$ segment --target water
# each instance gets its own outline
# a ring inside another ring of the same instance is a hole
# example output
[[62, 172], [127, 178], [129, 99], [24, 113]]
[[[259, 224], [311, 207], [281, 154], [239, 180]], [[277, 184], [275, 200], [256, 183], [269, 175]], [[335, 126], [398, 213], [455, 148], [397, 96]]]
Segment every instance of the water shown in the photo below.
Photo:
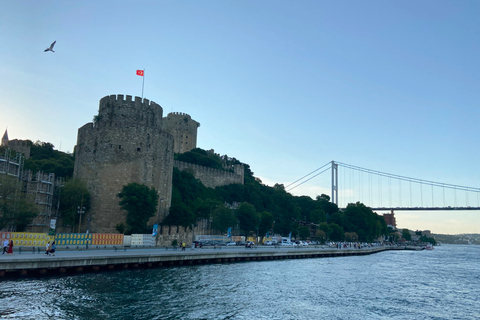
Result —
[[445, 245], [430, 251], [392, 251], [365, 256], [271, 261], [180, 267], [146, 270], [130, 270], [50, 278], [0, 281], [0, 318], [11, 319], [283, 319], [463, 319], [480, 319], [480, 246], [463, 246]]

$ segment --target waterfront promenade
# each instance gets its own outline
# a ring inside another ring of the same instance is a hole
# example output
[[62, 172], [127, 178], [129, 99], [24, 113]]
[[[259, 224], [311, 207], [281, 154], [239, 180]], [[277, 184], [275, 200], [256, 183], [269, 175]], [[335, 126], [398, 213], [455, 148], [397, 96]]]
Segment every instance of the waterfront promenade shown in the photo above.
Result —
[[421, 247], [394, 247], [382, 246], [358, 249], [354, 248], [344, 248], [340, 249], [320, 246], [298, 247], [285, 247], [261, 246], [251, 249], [243, 247], [228, 247], [224, 246], [216, 248], [210, 247], [193, 249], [188, 247], [184, 252], [179, 248], [168, 247], [156, 248], [114, 248], [79, 250], [57, 250], [56, 256], [48, 256], [38, 249], [36, 251], [23, 249], [21, 253], [17, 251], [12, 255], [0, 255], [0, 277], [18, 277], [33, 276], [66, 275], [76, 274], [84, 272], [94, 272], [141, 268], [149, 268], [219, 263], [231, 263], [253, 261], [287, 259], [296, 259], [366, 255], [381, 252], [387, 250], [421, 250]]

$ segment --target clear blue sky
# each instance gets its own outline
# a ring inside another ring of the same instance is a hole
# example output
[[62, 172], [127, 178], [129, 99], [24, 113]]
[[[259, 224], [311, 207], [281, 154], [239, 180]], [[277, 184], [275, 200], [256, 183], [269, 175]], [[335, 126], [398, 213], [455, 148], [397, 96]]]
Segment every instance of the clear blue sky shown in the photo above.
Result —
[[[26, 139], [50, 142], [59, 150], [72, 152], [79, 127], [92, 120], [97, 113], [99, 100], [106, 95], [117, 94], [141, 95], [142, 78], [134, 74], [137, 69], [145, 69], [145, 97], [162, 105], [165, 115], [171, 111], [188, 113], [201, 124], [198, 133], [198, 147], [234, 157], [249, 165], [256, 176], [267, 184], [281, 183], [287, 185], [332, 160], [380, 171], [416, 178], [480, 188], [480, 125], [480, 1], [170, 1], [0, 1], [0, 115], [1, 135], [8, 126], [9, 139]], [[398, 226], [412, 229], [428, 229], [440, 233], [480, 232], [480, 212], [439, 215], [429, 213], [397, 213]], [[296, 195], [317, 195], [330, 192], [329, 183], [314, 179], [291, 191]], [[56, 39], [55, 53], [42, 51]]]

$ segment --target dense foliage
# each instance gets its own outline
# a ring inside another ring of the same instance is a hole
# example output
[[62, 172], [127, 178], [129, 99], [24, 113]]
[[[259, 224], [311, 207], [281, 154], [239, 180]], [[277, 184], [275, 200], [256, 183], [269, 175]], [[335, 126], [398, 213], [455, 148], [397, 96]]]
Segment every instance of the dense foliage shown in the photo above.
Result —
[[136, 183], [130, 183], [122, 188], [122, 191], [117, 195], [120, 199], [119, 203], [122, 209], [127, 212], [126, 218], [125, 229], [124, 231], [129, 234], [140, 234], [147, 233], [150, 231], [147, 227], [147, 223], [150, 218], [154, 216], [158, 206], [158, 194], [154, 187], [148, 188], [147, 186]]
[[34, 199], [30, 198], [32, 196], [22, 192], [23, 184], [21, 181], [13, 177], [4, 174], [0, 174], [0, 230], [2, 230], [10, 227], [14, 230], [19, 231], [24, 231], [27, 226], [38, 214], [38, 209], [35, 204]]
[[[319, 236], [320, 240], [344, 241], [347, 237], [359, 241], [372, 241], [379, 236], [387, 233], [386, 223], [383, 218], [361, 203], [351, 204], [342, 213], [335, 204], [330, 202], [330, 196], [324, 195], [318, 196], [315, 200], [307, 196], [296, 197], [286, 192], [284, 186], [280, 184], [270, 187], [263, 184], [259, 179], [255, 178], [248, 165], [245, 165], [245, 185], [233, 184], [212, 189], [207, 188], [188, 171], [173, 170], [173, 192], [171, 208], [169, 214], [163, 223], [190, 226], [196, 223], [197, 219], [208, 218], [212, 221], [212, 227], [222, 233], [226, 233], [228, 227], [237, 227], [241, 234], [258, 234], [263, 237], [267, 232], [272, 231], [276, 234], [297, 236], [301, 238], [314, 238]], [[193, 161], [198, 164], [207, 162], [205, 158], [213, 155], [199, 149], [195, 149], [181, 161]], [[228, 210], [233, 211], [234, 216], [227, 214]], [[241, 163], [235, 158], [231, 163]], [[226, 157], [216, 159], [220, 161], [225, 161]], [[226, 208], [226, 204], [230, 205], [234, 210]]]
[[66, 230], [78, 230], [78, 224], [81, 220], [79, 216], [83, 211], [88, 212], [90, 205], [90, 194], [87, 188], [86, 182], [76, 178], [70, 179], [65, 182], [60, 193], [60, 204], [59, 217], [60, 219], [59, 224]]
[[175, 154], [175, 160], [196, 164], [202, 166], [218, 169], [222, 169], [222, 162], [220, 156], [212, 152], [208, 152], [200, 148], [196, 148], [188, 152], [180, 154]]
[[31, 144], [30, 154], [30, 158], [25, 160], [24, 167], [26, 170], [30, 170], [34, 173], [41, 171], [45, 173], [54, 173], [56, 177], [69, 178], [73, 176], [74, 164], [74, 158], [72, 154], [65, 153], [54, 149], [54, 144], [37, 141], [37, 142]]
[[[304, 239], [309, 238], [316, 238], [323, 241], [331, 240], [338, 241], [349, 239], [361, 241], [371, 241], [381, 235], [388, 233], [384, 219], [376, 214], [369, 208], [360, 203], [349, 204], [345, 211], [340, 211], [336, 205], [330, 202], [330, 197], [323, 194], [314, 199], [307, 196], [294, 196], [286, 191], [283, 185], [277, 184], [272, 187], [264, 185], [253, 173], [248, 165], [244, 164], [244, 184], [233, 184], [212, 189], [206, 187], [187, 170], [183, 171], [173, 168], [173, 186], [171, 204], [168, 215], [162, 223], [166, 225], [180, 225], [187, 227], [194, 225], [200, 219], [208, 219], [211, 223], [211, 227], [221, 233], [225, 233], [229, 227], [235, 227], [244, 235], [257, 234], [263, 236], [270, 232], [285, 236], [290, 235]], [[144, 186], [129, 184], [120, 194], [122, 208], [128, 211], [126, 223], [120, 223], [116, 228], [122, 232], [145, 233], [147, 221], [154, 215], [159, 200], [153, 196], [152, 190]], [[74, 160], [73, 155], [54, 150], [52, 144], [37, 141], [31, 144], [31, 158], [25, 161], [25, 168], [34, 171], [52, 172], [59, 177], [73, 177]], [[81, 181], [69, 180], [65, 185], [60, 202], [63, 224], [74, 226], [78, 218], [79, 194], [86, 195], [85, 202], [88, 207], [88, 191]], [[221, 170], [229, 170], [233, 164], [241, 164], [239, 160], [197, 148], [189, 152], [174, 155], [177, 160]]]

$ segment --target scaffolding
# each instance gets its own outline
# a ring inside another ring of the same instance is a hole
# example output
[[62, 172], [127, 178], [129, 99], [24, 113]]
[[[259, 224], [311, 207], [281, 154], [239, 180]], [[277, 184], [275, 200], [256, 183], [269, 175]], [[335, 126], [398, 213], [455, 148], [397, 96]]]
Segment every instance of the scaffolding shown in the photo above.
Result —
[[26, 171], [22, 179], [25, 184], [25, 189], [27, 194], [33, 197], [39, 211], [38, 215], [29, 226], [30, 232], [43, 232], [48, 233], [51, 219], [55, 217], [53, 205], [54, 192], [56, 187], [61, 185], [61, 179], [55, 179], [55, 174], [51, 173], [46, 174], [40, 171], [33, 175], [31, 171]]
[[28, 227], [30, 232], [39, 232], [48, 233], [50, 228], [50, 223], [51, 219], [56, 217], [56, 211], [53, 205], [55, 188], [62, 186], [62, 180], [59, 178], [55, 178], [55, 173], [50, 173], [46, 174], [40, 171], [34, 174], [29, 170], [23, 171], [24, 158], [22, 154], [18, 152], [12, 159], [11, 150], [7, 148], [5, 152], [5, 156], [0, 156], [0, 174], [6, 174], [16, 178], [23, 183], [22, 191], [33, 198], [39, 212], [38, 216], [36, 217]]
[[17, 153], [12, 157], [11, 149], [7, 148], [6, 147], [4, 156], [0, 155], [0, 174], [6, 174], [13, 177], [20, 178], [22, 174], [23, 167], [24, 161], [24, 157], [22, 153]]

